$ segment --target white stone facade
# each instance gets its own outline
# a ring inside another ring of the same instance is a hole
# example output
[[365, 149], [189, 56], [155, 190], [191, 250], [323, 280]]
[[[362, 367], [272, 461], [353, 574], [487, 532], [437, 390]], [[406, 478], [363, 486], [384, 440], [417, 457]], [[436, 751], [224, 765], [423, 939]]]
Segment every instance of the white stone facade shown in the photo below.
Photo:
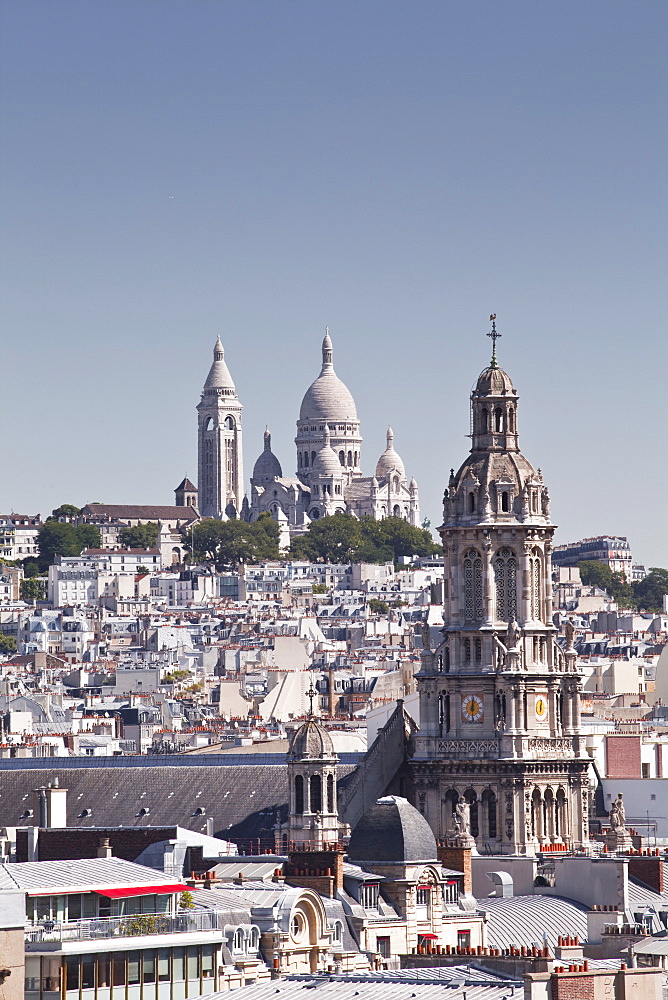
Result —
[[198, 499], [201, 516], [223, 518], [236, 515], [242, 504], [244, 486], [242, 448], [242, 406], [238, 398], [235, 387], [224, 359], [223, 346], [219, 336], [214, 347], [214, 359], [203, 389], [201, 400], [198, 406]]

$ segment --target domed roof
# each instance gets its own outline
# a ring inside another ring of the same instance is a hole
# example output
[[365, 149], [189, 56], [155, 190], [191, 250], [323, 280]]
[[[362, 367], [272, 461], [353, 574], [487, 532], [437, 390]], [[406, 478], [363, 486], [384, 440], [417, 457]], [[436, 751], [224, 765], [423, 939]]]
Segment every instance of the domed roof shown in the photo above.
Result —
[[333, 742], [329, 734], [316, 720], [311, 718], [306, 721], [296, 732], [288, 751], [288, 760], [321, 759], [332, 759], [336, 757]]
[[516, 395], [515, 390], [510, 377], [504, 370], [495, 365], [491, 365], [480, 374], [474, 390], [474, 395]]
[[428, 823], [421, 813], [404, 798], [392, 795], [380, 798], [362, 817], [353, 830], [348, 849], [348, 856], [351, 862], [396, 862], [431, 861], [437, 859], [437, 848], [434, 835]]
[[342, 474], [342, 467], [339, 459], [336, 453], [331, 447], [329, 443], [330, 439], [329, 425], [325, 425], [325, 443], [317, 454], [312, 466], [312, 470], [316, 475], [329, 476], [337, 476]]
[[300, 410], [300, 421], [315, 420], [326, 420], [334, 422], [346, 422], [357, 421], [356, 407], [351, 393], [342, 381], [336, 376], [333, 366], [333, 358], [332, 341], [327, 332], [322, 345], [323, 364], [320, 375], [311, 385], [303, 398]]
[[252, 480], [259, 482], [267, 482], [282, 477], [282, 469], [280, 463], [271, 450], [271, 435], [267, 427], [264, 434], [264, 447], [263, 451], [258, 458], [254, 466]]
[[380, 457], [377, 464], [375, 474], [376, 478], [380, 479], [385, 477], [394, 470], [398, 471], [401, 478], [405, 478], [405, 468], [402, 460], [394, 448], [394, 435], [391, 427], [388, 427], [387, 434], [387, 444], [386, 449]]
[[232, 379], [224, 359], [224, 349], [219, 335], [214, 348], [214, 360], [210, 369], [204, 386], [204, 390], [211, 389], [228, 389], [235, 393], [235, 387]]

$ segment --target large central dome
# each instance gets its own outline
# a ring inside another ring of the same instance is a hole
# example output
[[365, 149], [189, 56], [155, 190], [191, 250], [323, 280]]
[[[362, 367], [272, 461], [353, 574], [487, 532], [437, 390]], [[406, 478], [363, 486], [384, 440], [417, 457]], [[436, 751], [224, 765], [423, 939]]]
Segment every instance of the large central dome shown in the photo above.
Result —
[[348, 422], [357, 421], [356, 407], [352, 395], [344, 383], [336, 376], [333, 365], [332, 342], [328, 332], [323, 340], [322, 349], [323, 362], [321, 373], [308, 389], [303, 399], [300, 410], [300, 421], [323, 420], [330, 422]]

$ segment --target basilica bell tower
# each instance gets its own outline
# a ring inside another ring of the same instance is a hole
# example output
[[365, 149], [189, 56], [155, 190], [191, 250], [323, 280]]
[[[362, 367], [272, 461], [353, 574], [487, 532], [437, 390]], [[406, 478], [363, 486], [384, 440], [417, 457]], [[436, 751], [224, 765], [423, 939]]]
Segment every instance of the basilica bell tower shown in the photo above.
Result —
[[198, 497], [201, 516], [217, 518], [236, 517], [243, 501], [242, 429], [242, 407], [229, 371], [225, 362], [222, 342], [218, 336], [213, 353], [213, 361], [203, 388], [201, 399], [197, 407], [198, 417]]
[[551, 572], [552, 524], [548, 491], [542, 476], [520, 452], [518, 440], [518, 395], [508, 374], [498, 366], [496, 355], [497, 328], [492, 316], [493, 358], [478, 378], [471, 395], [471, 452], [457, 472], [452, 469], [444, 497], [444, 518], [439, 530], [444, 548], [444, 638], [435, 650], [425, 649], [416, 679], [420, 697], [420, 729], [415, 738], [411, 764], [418, 805], [438, 838], [457, 838], [457, 803], [464, 800], [472, 837], [479, 852], [532, 854], [552, 843], [577, 848], [586, 844], [589, 794], [586, 756], [580, 728], [581, 678], [571, 641], [564, 650], [557, 644], [552, 619]]

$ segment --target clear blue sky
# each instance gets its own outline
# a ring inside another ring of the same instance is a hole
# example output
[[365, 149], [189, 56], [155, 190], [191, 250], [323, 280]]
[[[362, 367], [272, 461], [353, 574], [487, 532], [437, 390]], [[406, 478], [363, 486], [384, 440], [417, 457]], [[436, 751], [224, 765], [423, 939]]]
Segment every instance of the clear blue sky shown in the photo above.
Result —
[[397, 449], [419, 484], [424, 515], [437, 526], [448, 472], [468, 453], [468, 391], [489, 358], [488, 314], [498, 313], [499, 357], [519, 389], [521, 446], [549, 483], [560, 542], [603, 532], [627, 535], [638, 560], [668, 567], [666, 524], [666, 4], [662, 2], [477, 0], [317, 0], [296, 2], [123, 0], [15, 0], [4, 5], [2, 44], [3, 317], [0, 509], [47, 513], [60, 502], [169, 503], [184, 472], [196, 478], [195, 408], [218, 332], [243, 404], [246, 473], [249, 477], [267, 422], [285, 474], [295, 474], [294, 433], [301, 397], [319, 369], [323, 327], [332, 329], [336, 369], [354, 394], [362, 423], [364, 471], [371, 474], [391, 421]]

